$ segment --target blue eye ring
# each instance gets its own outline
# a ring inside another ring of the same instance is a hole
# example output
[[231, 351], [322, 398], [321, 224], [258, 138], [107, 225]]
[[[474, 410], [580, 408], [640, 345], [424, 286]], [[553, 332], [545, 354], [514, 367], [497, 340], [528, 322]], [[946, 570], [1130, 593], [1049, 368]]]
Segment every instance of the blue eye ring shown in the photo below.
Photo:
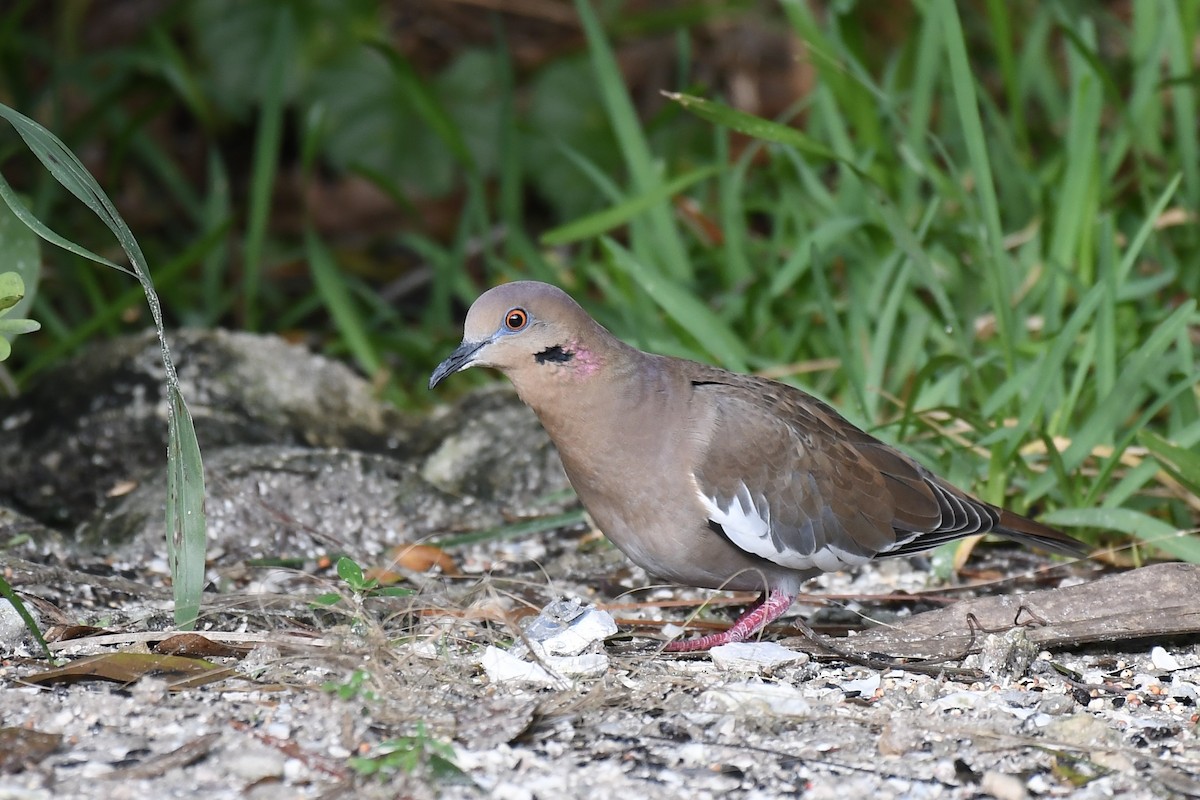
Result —
[[507, 330], [514, 332], [522, 330], [527, 326], [529, 319], [528, 313], [520, 307], [516, 307], [511, 309], [505, 314], [504, 325]]

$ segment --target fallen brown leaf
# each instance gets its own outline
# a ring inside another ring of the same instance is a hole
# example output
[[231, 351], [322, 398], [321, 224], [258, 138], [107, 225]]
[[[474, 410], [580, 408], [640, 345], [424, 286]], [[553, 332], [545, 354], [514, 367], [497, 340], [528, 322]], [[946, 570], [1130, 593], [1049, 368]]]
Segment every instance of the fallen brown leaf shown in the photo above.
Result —
[[73, 662], [64, 667], [43, 672], [26, 677], [23, 682], [34, 684], [46, 685], [96, 680], [102, 680], [128, 684], [147, 676], [161, 677], [179, 684], [173, 688], [193, 687], [220, 680], [232, 674], [232, 670], [201, 659], [146, 653], [121, 652], [84, 658]]
[[[433, 545], [423, 544], [410, 544], [400, 546], [392, 550], [391, 556], [392, 564], [407, 570], [418, 572], [425, 572], [437, 566], [444, 575], [453, 576], [460, 576], [461, 572], [453, 558], [444, 550]], [[369, 577], [376, 577], [381, 583], [385, 582], [383, 575], [391, 576], [395, 574], [384, 570], [379, 577], [373, 574]], [[401, 578], [397, 577], [389, 582], [393, 583]]]

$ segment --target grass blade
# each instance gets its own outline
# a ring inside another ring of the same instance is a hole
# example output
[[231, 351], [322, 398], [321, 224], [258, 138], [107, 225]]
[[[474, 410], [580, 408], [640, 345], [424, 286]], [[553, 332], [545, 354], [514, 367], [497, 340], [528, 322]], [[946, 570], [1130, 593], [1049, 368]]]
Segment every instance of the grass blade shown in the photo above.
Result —
[[23, 602], [4, 578], [0, 574], [0, 598], [9, 602], [22, 620], [26, 628], [38, 643], [46, 660], [52, 660], [53, 656], [38, 626], [36, 621], [26, 608]]
[[1138, 441], [1149, 450], [1168, 473], [1185, 486], [1195, 495], [1200, 496], [1200, 453], [1193, 449], [1186, 449], [1170, 442], [1148, 430], [1144, 430], [1138, 436]]
[[612, 262], [629, 275], [646, 294], [726, 368], [743, 371], [747, 368], [747, 356], [744, 346], [728, 325], [691, 292], [682, 288], [656, 273], [650, 266], [639, 263], [630, 252], [611, 239], [605, 238], [602, 242], [603, 248]]
[[[1188, 300], [1163, 321], [1141, 347], [1125, 359], [1125, 366], [1112, 393], [1102, 400], [1077, 429], [1076, 435], [1062, 455], [1065, 470], [1072, 471], [1076, 470], [1095, 448], [1109, 438], [1122, 420], [1128, 417], [1146, 391], [1145, 380], [1148, 373], [1156, 365], [1179, 331], [1191, 322], [1196, 308], [1196, 300]], [[1030, 502], [1044, 495], [1052, 486], [1056, 478], [1052, 473], [1047, 472], [1031, 483], [1026, 493]]]
[[996, 317], [997, 337], [1002, 344], [1005, 364], [1010, 373], [1014, 371], [1016, 360], [1017, 331], [1014, 325], [1011, 299], [1013, 295], [1010, 277], [1010, 269], [1003, 251], [1002, 232], [998, 201], [976, 95], [973, 72], [967, 55], [965, 39], [955, 2], [951, 0], [937, 0], [929, 12], [941, 17], [944, 28], [944, 40], [954, 101], [973, 172], [977, 198], [981, 206], [986, 262], [981, 266], [991, 299], [992, 310]]
[[1042, 515], [1041, 520], [1050, 525], [1065, 527], [1087, 527], [1121, 532], [1162, 550], [1175, 557], [1200, 564], [1200, 540], [1190, 531], [1178, 530], [1169, 524], [1136, 510], [1107, 508], [1086, 508], [1082, 509], [1062, 509]]
[[[59, 182], [93, 211], [113, 233], [129, 258], [132, 269], [123, 268], [99, 257], [93, 259], [135, 276], [142, 286], [159, 338], [168, 394], [168, 490], [166, 520], [168, 554], [172, 572], [176, 623], [182, 629], [190, 629], [197, 619], [204, 576], [207, 529], [204, 508], [204, 475], [193, 423], [184, 400], [166, 339], [161, 307], [141, 248], [111, 201], [77, 157], [55, 136], [39, 124], [1, 103], [0, 115], [14, 126], [36, 156]], [[82, 248], [71, 248], [74, 253], [92, 255]], [[51, 231], [39, 223], [34, 232]], [[0, 180], [0, 192], [7, 188], [7, 183]], [[56, 243], [63, 238], [55, 236], [47, 240]]]
[[756, 139], [790, 146], [804, 154], [821, 160], [842, 163], [862, 175], [856, 165], [842, 158], [825, 145], [794, 128], [743, 112], [720, 103], [695, 96], [663, 91], [663, 95], [697, 116], [708, 121], [734, 130]]
[[382, 365], [382, 361], [371, 341], [366, 325], [354, 302], [343, 278], [331, 254], [312, 229], [308, 228], [305, 234], [305, 245], [311, 274], [325, 307], [333, 318], [338, 329], [359, 366], [368, 376], [376, 374]]
[[[589, 0], [574, 0], [588, 44], [588, 49], [603, 101], [627, 167], [631, 184], [640, 195], [663, 194], [657, 191], [661, 181], [661, 171], [652, 155], [613, 53], [606, 40], [602, 28]], [[638, 249], [675, 280], [689, 280], [692, 276], [692, 269], [669, 203], [664, 199], [646, 209], [647, 235], [636, 238], [648, 240]]]
[[258, 299], [262, 273], [264, 250], [275, 176], [281, 145], [287, 66], [293, 38], [292, 12], [286, 3], [277, 7], [273, 39], [266, 57], [265, 67], [269, 72], [259, 117], [254, 149], [248, 218], [243, 257], [243, 293], [242, 304], [243, 324], [249, 331], [257, 330], [260, 305]]
[[681, 175], [669, 182], [656, 184], [651, 191], [625, 199], [618, 204], [597, 213], [583, 217], [548, 231], [541, 236], [541, 242], [547, 246], [559, 246], [599, 236], [629, 221], [638, 215], [684, 191], [691, 186], [714, 176], [721, 171], [721, 167], [713, 165]]

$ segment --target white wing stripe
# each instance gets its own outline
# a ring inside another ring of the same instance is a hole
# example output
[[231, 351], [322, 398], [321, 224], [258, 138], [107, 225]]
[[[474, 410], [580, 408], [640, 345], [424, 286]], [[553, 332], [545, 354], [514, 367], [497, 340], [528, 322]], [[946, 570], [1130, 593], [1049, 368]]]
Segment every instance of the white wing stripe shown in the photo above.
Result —
[[854, 555], [830, 543], [808, 555], [792, 550], [781, 550], [773, 543], [770, 510], [766, 503], [757, 503], [743, 482], [724, 508], [717, 498], [698, 492], [698, 497], [708, 513], [708, 519], [720, 525], [729, 541], [740, 549], [789, 569], [806, 570], [815, 567], [824, 571], [837, 571], [850, 566], [858, 566], [869, 560], [866, 556]]

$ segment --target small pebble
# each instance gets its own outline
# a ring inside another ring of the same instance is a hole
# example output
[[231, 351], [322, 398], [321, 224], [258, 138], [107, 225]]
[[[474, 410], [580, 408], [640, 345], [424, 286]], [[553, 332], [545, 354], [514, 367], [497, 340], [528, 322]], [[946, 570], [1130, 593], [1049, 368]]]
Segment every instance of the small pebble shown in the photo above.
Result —
[[[713, 664], [722, 669], [759, 672], [772, 670], [784, 665], [801, 665], [810, 661], [807, 653], [791, 650], [773, 642], [742, 642], [722, 645], [712, 648], [709, 652]], [[878, 683], [878, 674], [874, 677]]]
[[1172, 671], [1179, 670], [1181, 666], [1176, 658], [1169, 653], [1161, 646], [1155, 646], [1151, 652], [1151, 661], [1155, 668], [1164, 671]]
[[990, 770], [984, 773], [980, 782], [981, 791], [997, 800], [1026, 800], [1029, 796], [1023, 780], [1015, 776]]

